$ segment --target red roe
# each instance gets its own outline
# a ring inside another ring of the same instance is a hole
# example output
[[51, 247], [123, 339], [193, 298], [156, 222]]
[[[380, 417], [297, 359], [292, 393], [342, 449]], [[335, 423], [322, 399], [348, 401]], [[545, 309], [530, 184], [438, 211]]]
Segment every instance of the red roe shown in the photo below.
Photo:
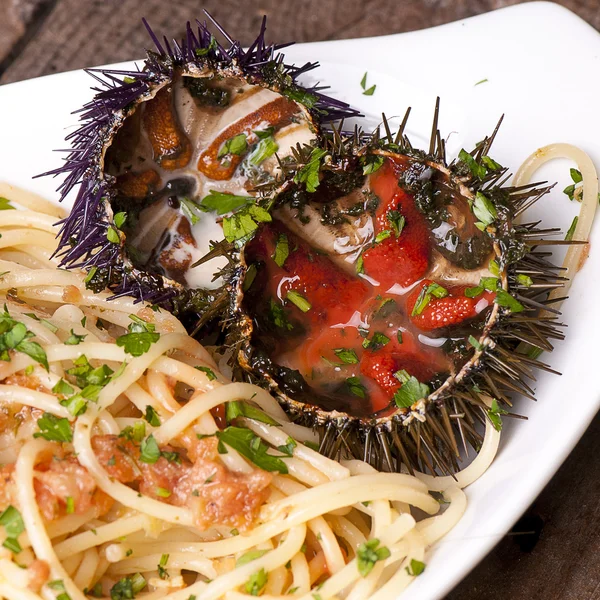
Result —
[[[430, 269], [433, 246], [427, 220], [417, 207], [413, 197], [398, 186], [398, 176], [407, 165], [399, 161], [387, 160], [370, 179], [370, 189], [380, 200], [373, 219], [375, 242], [362, 252], [362, 263], [342, 268], [327, 255], [313, 248], [278, 221], [263, 226], [244, 251], [247, 264], [257, 266], [257, 277], [245, 293], [244, 302], [255, 323], [255, 346], [266, 352], [276, 365], [301, 375], [309, 390], [308, 401], [327, 410], [337, 410], [361, 417], [372, 415], [383, 416], [395, 408], [394, 396], [403, 385], [403, 374], [424, 382], [441, 381], [461, 365], [453, 349], [459, 341], [464, 351], [474, 319], [493, 302], [494, 294], [485, 291], [472, 298], [465, 295], [465, 286], [444, 287], [425, 277]], [[461, 331], [453, 332], [460, 325]]]

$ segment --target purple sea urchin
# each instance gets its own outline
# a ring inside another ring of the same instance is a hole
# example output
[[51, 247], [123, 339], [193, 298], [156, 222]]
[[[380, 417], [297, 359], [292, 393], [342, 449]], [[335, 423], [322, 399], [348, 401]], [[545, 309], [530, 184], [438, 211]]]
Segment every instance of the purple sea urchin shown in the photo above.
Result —
[[[190, 163], [194, 149], [201, 155], [198, 167], [210, 161], [226, 172], [218, 174], [205, 164], [205, 179], [215, 182], [239, 173], [240, 158], [253, 152], [252, 171], [245, 174], [245, 180], [260, 183], [266, 171], [256, 168], [278, 148], [276, 132], [284, 125], [301, 119], [313, 137], [321, 123], [359, 114], [346, 104], [322, 94], [323, 87], [304, 88], [297, 80], [299, 76], [316, 68], [319, 63], [307, 63], [301, 66], [288, 65], [279, 51], [290, 44], [266, 44], [266, 17], [255, 40], [246, 51], [207, 13], [210, 23], [197, 22], [197, 31], [188, 22], [185, 38], [181, 41], [158, 38], [144, 21], [157, 50], [149, 52], [142, 71], [88, 70], [98, 83], [94, 99], [80, 110], [82, 126], [66, 138], [73, 146], [63, 165], [45, 175], [67, 175], [59, 189], [62, 199], [79, 186], [71, 214], [62, 223], [59, 251], [64, 266], [78, 266], [89, 270], [89, 285], [98, 289], [108, 286], [118, 296], [127, 295], [172, 307], [172, 301], [183, 289], [173, 280], [179, 277], [163, 265], [148, 265], [149, 256], [141, 256], [128, 244], [121, 228], [143, 240], [146, 231], [132, 231], [142, 208], [160, 196], [167, 202], [169, 197], [192, 195], [189, 182], [158, 176], [157, 170], [170, 175]], [[174, 115], [175, 86], [185, 97], [179, 105], [192, 102], [213, 121], [220, 110], [262, 90], [274, 110], [255, 113], [257, 106], [249, 109], [260, 121], [250, 120], [244, 130], [238, 133], [238, 148], [226, 146], [230, 139], [215, 140], [209, 158], [183, 128], [191, 123], [181, 123], [182, 106]], [[114, 210], [113, 202], [120, 197], [130, 203], [126, 211]], [[219, 43], [211, 31], [211, 26], [226, 39], [226, 46]], [[141, 149], [131, 142], [137, 138], [150, 143]], [[158, 243], [159, 231], [151, 240]], [[262, 147], [263, 156], [256, 155]], [[308, 141], [306, 136], [296, 141]], [[229, 170], [222, 168], [228, 162]]]

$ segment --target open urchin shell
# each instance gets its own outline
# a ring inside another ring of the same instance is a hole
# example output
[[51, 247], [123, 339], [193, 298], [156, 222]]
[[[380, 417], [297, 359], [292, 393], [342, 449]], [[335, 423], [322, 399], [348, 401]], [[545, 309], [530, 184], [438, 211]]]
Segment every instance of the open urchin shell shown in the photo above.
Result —
[[[202, 217], [198, 201], [212, 189], [222, 194], [260, 196], [253, 188], [270, 180], [278, 168], [274, 150], [285, 156], [283, 144], [289, 146], [314, 139], [321, 123], [359, 114], [344, 103], [321, 94], [322, 87], [304, 88], [296, 81], [299, 76], [317, 67], [319, 63], [307, 63], [301, 66], [287, 65], [279, 50], [289, 44], [267, 44], [265, 40], [266, 17], [256, 39], [246, 51], [207, 14], [211, 24], [198, 22], [196, 31], [188, 22], [184, 40], [160, 41], [144, 21], [157, 51], [149, 51], [142, 71], [88, 70], [99, 84], [94, 99], [80, 110], [82, 126], [66, 138], [73, 145], [63, 166], [45, 175], [67, 174], [59, 189], [62, 199], [79, 185], [72, 211], [62, 223], [58, 252], [65, 267], [82, 267], [89, 271], [87, 283], [93, 289], [111, 288], [116, 296], [129, 295], [171, 308], [191, 303], [185, 288], [204, 287], [185, 279], [190, 263], [205, 253], [197, 248], [189, 225]], [[204, 303], [215, 303], [215, 293], [205, 292]], [[217, 41], [210, 28], [227, 41], [223, 46]], [[208, 246], [210, 228], [202, 234]]]
[[[234, 312], [237, 324], [230, 339], [237, 341], [237, 361], [249, 380], [268, 385], [280, 402], [300, 423], [315, 427], [321, 435], [320, 451], [331, 457], [354, 455], [380, 468], [395, 470], [402, 466], [437, 473], [451, 473], [459, 468], [460, 446], [478, 449], [482, 440], [479, 424], [490, 418], [497, 426], [499, 406], [511, 406], [510, 395], [516, 392], [533, 399], [534, 368], [553, 371], [538, 359], [540, 351], [552, 350], [551, 339], [563, 339], [557, 313], [547, 298], [549, 291], [562, 285], [559, 268], [552, 265], [540, 247], [554, 242], [539, 238], [558, 231], [538, 229], [538, 223], [518, 223], [523, 212], [551, 188], [534, 184], [520, 188], [507, 186], [507, 170], [487, 156], [498, 129], [469, 153], [462, 151], [459, 159], [447, 164], [443, 141], [437, 128], [438, 100], [429, 149], [415, 150], [404, 133], [409, 112], [395, 137], [384, 119], [385, 136], [377, 132], [367, 141], [357, 132], [349, 137], [336, 130], [324, 137], [322, 147], [296, 151], [296, 165], [288, 165], [294, 185], [281, 194], [273, 212], [273, 223], [265, 224], [242, 253], [243, 273], [238, 282]], [[396, 315], [386, 313], [383, 324], [376, 325], [376, 311], [352, 313], [352, 298], [362, 279], [387, 281], [384, 287], [371, 288], [366, 297], [383, 309], [395, 297]], [[469, 306], [481, 302], [476, 311], [455, 320], [423, 324], [428, 310], [440, 311], [438, 302]], [[426, 219], [431, 251], [424, 265], [413, 255], [421, 235], [413, 223]], [[446, 371], [434, 368], [437, 350], [422, 347], [422, 333], [428, 344], [438, 345], [450, 359]], [[405, 279], [388, 289], [387, 276], [407, 261], [413, 266], [399, 275]], [[318, 157], [320, 182], [309, 184], [306, 175]], [[372, 391], [380, 397], [382, 388], [388, 390], [385, 403], [367, 405]], [[363, 369], [379, 353], [383, 357], [372, 371]], [[418, 348], [417, 354], [395, 353], [408, 344]], [[492, 413], [485, 402], [490, 396], [500, 403]], [[397, 247], [396, 262], [389, 260], [389, 248]], [[389, 180], [395, 189], [389, 198]], [[312, 285], [316, 273], [320, 284]]]

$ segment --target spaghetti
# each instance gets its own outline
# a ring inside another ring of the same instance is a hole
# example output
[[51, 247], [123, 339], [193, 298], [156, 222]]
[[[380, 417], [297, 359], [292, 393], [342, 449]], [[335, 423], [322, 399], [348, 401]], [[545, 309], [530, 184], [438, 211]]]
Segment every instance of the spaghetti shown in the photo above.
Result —
[[[334, 462], [314, 450], [314, 432], [291, 423], [276, 401], [265, 390], [246, 383], [230, 383], [219, 371], [210, 353], [186, 334], [182, 325], [168, 312], [125, 298], [109, 301], [109, 293], [90, 293], [80, 272], [59, 270], [53, 257], [56, 213], [50, 215], [40, 210], [0, 212], [0, 291], [6, 304], [0, 320], [3, 332], [0, 343], [7, 349], [0, 364], [0, 400], [5, 421], [0, 440], [0, 459], [3, 464], [0, 573], [0, 596], [12, 600], [51, 598], [82, 600], [87, 597], [201, 599], [292, 596], [304, 598], [393, 598], [423, 570], [426, 550], [454, 526], [466, 508], [466, 497], [457, 485], [440, 485], [406, 474], [380, 473], [361, 461]], [[429, 516], [418, 521], [412, 513], [415, 509]], [[499, 435], [488, 426], [492, 446]], [[443, 490], [443, 499], [430, 494], [431, 490]]]

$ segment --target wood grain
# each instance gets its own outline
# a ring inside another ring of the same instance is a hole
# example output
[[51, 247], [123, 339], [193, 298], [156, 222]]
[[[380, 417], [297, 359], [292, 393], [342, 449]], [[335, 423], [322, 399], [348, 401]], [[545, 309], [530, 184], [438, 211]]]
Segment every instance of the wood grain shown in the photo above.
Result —
[[[269, 17], [269, 38], [273, 41], [310, 41], [370, 36], [415, 30], [457, 20], [513, 4], [519, 0], [210, 0], [203, 3], [191, 0], [0, 0], [0, 84], [57, 72], [141, 57], [149, 39], [139, 20], [145, 15], [157, 31], [169, 32], [171, 36], [181, 36], [186, 21], [201, 16], [203, 7], [207, 9], [244, 43], [251, 42], [264, 13]], [[600, 600], [600, 415], [595, 420], [568, 460], [513, 530], [521, 535], [510, 535], [503, 539], [483, 562], [445, 600], [555, 600]], [[562, 0], [563, 4], [600, 30], [600, 0]]]

